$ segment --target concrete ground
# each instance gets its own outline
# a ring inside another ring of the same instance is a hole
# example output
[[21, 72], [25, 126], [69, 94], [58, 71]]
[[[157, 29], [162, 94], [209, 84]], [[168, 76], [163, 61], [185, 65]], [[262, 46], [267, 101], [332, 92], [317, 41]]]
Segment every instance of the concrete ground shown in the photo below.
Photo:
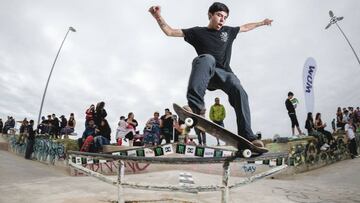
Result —
[[[33, 161], [26, 160], [9, 152], [0, 150], [0, 203], [32, 202], [73, 203], [101, 203], [113, 201], [117, 199], [117, 188], [108, 184], [91, 177], [69, 177], [67, 172], [58, 168]], [[287, 202], [308, 203], [330, 202], [335, 203], [360, 202], [360, 176], [358, 175], [360, 170], [360, 159], [347, 160], [322, 168], [301, 174], [264, 179], [235, 189], [230, 192], [230, 202], [236, 203], [241, 202], [255, 202], [260, 203], [270, 202], [283, 203]], [[205, 192], [196, 194], [179, 192], [166, 192], [124, 189], [125, 196], [125, 200], [147, 200], [174, 199], [195, 202], [202, 202], [209, 203], [220, 202], [221, 192]], [[130, 175], [126, 176], [126, 180], [137, 181], [147, 180], [147, 182], [157, 182], [167, 184], [176, 184], [180, 171], [176, 169], [173, 171], [146, 173], [138, 175]], [[204, 174], [190, 171], [182, 171], [185, 172], [190, 172], [193, 176], [195, 184], [219, 183], [221, 176]], [[170, 202], [166, 200], [162, 202]]]

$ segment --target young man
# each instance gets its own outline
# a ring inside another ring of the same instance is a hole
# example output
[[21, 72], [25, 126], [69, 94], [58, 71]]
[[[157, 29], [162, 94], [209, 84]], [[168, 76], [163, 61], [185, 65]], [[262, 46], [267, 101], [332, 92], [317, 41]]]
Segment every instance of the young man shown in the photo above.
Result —
[[163, 138], [165, 138], [166, 142], [166, 143], [170, 143], [173, 138], [173, 126], [174, 122], [172, 114], [168, 108], [165, 109], [165, 114], [160, 118], [161, 122], [160, 121], [161, 135], [164, 137], [161, 137], [158, 144], [161, 144]]
[[345, 131], [349, 141], [349, 145], [348, 145], [350, 153], [351, 153], [351, 157], [352, 159], [358, 156], [357, 147], [355, 136], [356, 127], [353, 123], [353, 121], [354, 120], [350, 119], [345, 126]]
[[188, 29], [175, 29], [169, 26], [162, 17], [160, 6], [153, 6], [148, 10], [156, 20], [162, 30], [167, 36], [178, 37], [182, 37], [195, 48], [198, 55], [193, 61], [191, 73], [188, 86], [187, 95], [188, 104], [194, 113], [199, 114], [204, 107], [204, 97], [206, 89], [212, 90], [221, 89], [229, 96], [229, 102], [234, 108], [236, 113], [238, 130], [238, 134], [251, 141], [259, 146], [264, 146], [261, 142], [257, 140], [251, 128], [251, 120], [247, 94], [241, 85], [240, 81], [230, 68], [231, 51], [233, 42], [239, 32], [246, 32], [265, 25], [271, 25], [272, 20], [266, 19], [260, 22], [246, 24], [239, 27], [234, 27], [224, 26], [229, 15], [229, 8], [224, 4], [216, 2], [211, 5], [208, 12], [209, 24], [205, 27], [195, 27]]
[[298, 131], [299, 135], [301, 135], [303, 134], [301, 130], [300, 129], [296, 114], [295, 108], [292, 103], [291, 100], [293, 98], [294, 94], [291, 92], [289, 92], [288, 95], [288, 97], [285, 102], [286, 109], [288, 110], [288, 114], [290, 118], [291, 122], [292, 132], [293, 137], [295, 133], [295, 125]]
[[[215, 104], [211, 106], [210, 110], [209, 115], [210, 120], [219, 125], [223, 127], [224, 127], [224, 122], [223, 122], [225, 118], [226, 114], [226, 112], [224, 107], [221, 103], [220, 105], [220, 100], [217, 96], [215, 99]], [[220, 145], [219, 138], [215, 138], [217, 139], [217, 145]]]
[[27, 144], [25, 155], [26, 160], [27, 159], [31, 159], [31, 156], [33, 152], [33, 147], [35, 143], [35, 130], [33, 129], [34, 123], [34, 121], [32, 120], [30, 120], [29, 125], [27, 127], [27, 132], [28, 134], [27, 141], [28, 139]]

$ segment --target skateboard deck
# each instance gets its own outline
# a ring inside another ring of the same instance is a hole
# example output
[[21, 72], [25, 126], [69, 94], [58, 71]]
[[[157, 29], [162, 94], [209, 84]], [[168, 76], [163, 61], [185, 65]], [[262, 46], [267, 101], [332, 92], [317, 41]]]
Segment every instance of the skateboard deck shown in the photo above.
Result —
[[254, 153], [259, 155], [260, 154], [268, 152], [268, 149], [256, 146], [246, 139], [236, 134], [235, 134], [219, 125], [213, 122], [208, 120], [205, 118], [193, 113], [174, 103], [173, 107], [175, 111], [181, 120], [185, 121], [187, 118], [191, 118], [194, 122], [193, 126], [205, 131], [207, 133], [218, 138], [223, 141], [228, 145], [234, 146], [236, 148], [240, 151], [243, 151], [247, 149]]

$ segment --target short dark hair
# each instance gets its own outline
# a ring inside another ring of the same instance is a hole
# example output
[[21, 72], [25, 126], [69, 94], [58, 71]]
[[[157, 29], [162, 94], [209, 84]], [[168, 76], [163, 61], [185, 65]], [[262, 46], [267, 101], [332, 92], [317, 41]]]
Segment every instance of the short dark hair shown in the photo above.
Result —
[[294, 95], [293, 92], [289, 91], [288, 94], [288, 96], [293, 96]]
[[214, 2], [209, 8], [208, 12], [212, 14], [213, 14], [218, 11], [223, 11], [227, 13], [229, 16], [229, 11], [228, 7], [224, 4], [219, 2]]

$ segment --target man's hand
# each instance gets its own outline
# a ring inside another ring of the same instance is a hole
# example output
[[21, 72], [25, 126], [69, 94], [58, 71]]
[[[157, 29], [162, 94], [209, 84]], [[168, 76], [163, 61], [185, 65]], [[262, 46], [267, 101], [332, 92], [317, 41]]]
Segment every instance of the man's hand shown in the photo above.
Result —
[[156, 20], [162, 30], [167, 36], [178, 37], [184, 37], [184, 35], [181, 29], [174, 29], [169, 26], [161, 16], [161, 10], [160, 6], [151, 6], [148, 11], [151, 13], [151, 14]]
[[272, 20], [267, 18], [262, 21], [263, 25], [267, 25], [271, 26], [271, 23], [274, 21]]
[[161, 7], [159, 6], [153, 6], [151, 7], [150, 7], [148, 11], [149, 11], [154, 18], [156, 18], [156, 19], [160, 17], [161, 9]]

